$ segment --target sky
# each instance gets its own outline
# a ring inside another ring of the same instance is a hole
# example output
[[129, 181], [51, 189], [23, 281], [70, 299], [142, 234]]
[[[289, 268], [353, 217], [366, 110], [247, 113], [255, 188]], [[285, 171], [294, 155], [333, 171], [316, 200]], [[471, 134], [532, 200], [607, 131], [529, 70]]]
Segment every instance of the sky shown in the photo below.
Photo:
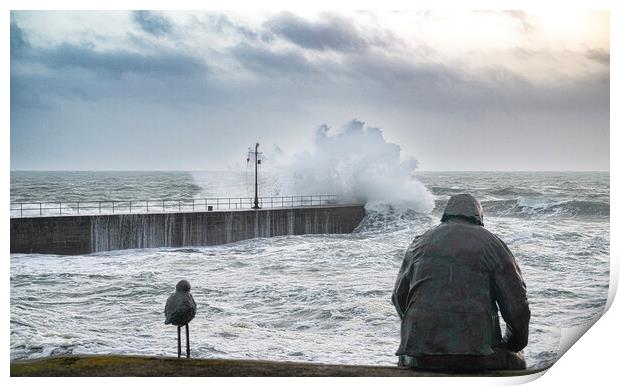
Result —
[[218, 170], [244, 166], [247, 147], [258, 141], [266, 156], [279, 150], [292, 154], [313, 150], [317, 134], [329, 127], [330, 133], [337, 133], [356, 121], [381, 130], [386, 141], [399, 145], [402, 158], [416, 158], [420, 170], [609, 170], [610, 105], [609, 12], [557, 11], [531, 12], [516, 11], [348, 12], [341, 11], [297, 12], [13, 11], [10, 17], [10, 160], [11, 170]]

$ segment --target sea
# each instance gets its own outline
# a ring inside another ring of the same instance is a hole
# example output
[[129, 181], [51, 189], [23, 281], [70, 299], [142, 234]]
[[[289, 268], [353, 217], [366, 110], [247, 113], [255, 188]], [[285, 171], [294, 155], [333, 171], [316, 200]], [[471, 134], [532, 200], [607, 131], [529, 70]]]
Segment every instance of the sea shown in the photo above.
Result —
[[[606, 304], [609, 283], [610, 191], [609, 172], [415, 172], [412, 177], [427, 187], [435, 207], [425, 212], [376, 200], [366, 205], [366, 217], [353, 233], [342, 235], [307, 235], [258, 238], [219, 246], [122, 250], [75, 256], [39, 254], [10, 254], [10, 356], [12, 360], [71, 354], [122, 354], [176, 356], [176, 328], [164, 325], [164, 305], [179, 279], [188, 279], [198, 306], [196, 318], [190, 323], [192, 355], [198, 358], [257, 359], [341, 364], [396, 365], [400, 323], [390, 297], [405, 252], [414, 237], [438, 223], [449, 196], [467, 191], [481, 201], [485, 215], [485, 227], [505, 241], [517, 259], [525, 279], [531, 311], [530, 340], [524, 351], [529, 369], [548, 366], [557, 359], [561, 328], [587, 325], [600, 316]], [[214, 197], [252, 197], [253, 178], [243, 171], [194, 172], [188, 171], [152, 172], [12, 171], [10, 189], [11, 203], [36, 202], [157, 199], [174, 200]], [[294, 195], [266, 173], [259, 180], [261, 195]]]

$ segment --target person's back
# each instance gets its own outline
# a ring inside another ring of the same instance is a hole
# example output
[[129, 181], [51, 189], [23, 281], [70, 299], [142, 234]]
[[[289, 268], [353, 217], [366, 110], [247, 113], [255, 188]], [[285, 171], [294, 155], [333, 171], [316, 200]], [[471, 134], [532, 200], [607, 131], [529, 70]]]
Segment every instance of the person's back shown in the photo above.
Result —
[[[401, 342], [397, 355], [401, 356], [400, 364], [422, 368], [475, 370], [490, 369], [525, 368], [525, 363], [521, 355], [517, 353], [527, 345], [530, 312], [527, 301], [525, 287], [519, 267], [506, 245], [499, 238], [483, 228], [483, 216], [481, 206], [470, 194], [454, 195], [448, 203], [440, 225], [415, 238], [407, 252], [394, 289], [393, 302], [402, 321], [401, 330]], [[506, 337], [502, 340], [499, 322], [497, 304], [507, 325]]]

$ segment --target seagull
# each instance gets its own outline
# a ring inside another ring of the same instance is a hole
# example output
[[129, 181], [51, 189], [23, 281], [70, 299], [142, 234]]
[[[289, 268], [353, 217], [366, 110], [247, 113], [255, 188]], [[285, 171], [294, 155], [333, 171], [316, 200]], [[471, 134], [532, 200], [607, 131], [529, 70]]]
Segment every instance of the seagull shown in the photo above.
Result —
[[190, 292], [191, 286], [187, 280], [180, 280], [176, 286], [176, 292], [170, 296], [167, 300], [164, 313], [166, 318], [165, 323], [166, 325], [171, 324], [177, 326], [178, 340], [178, 357], [181, 358], [181, 327], [185, 325], [186, 331], [186, 357], [190, 359], [189, 322], [195, 317], [196, 311], [196, 304]]

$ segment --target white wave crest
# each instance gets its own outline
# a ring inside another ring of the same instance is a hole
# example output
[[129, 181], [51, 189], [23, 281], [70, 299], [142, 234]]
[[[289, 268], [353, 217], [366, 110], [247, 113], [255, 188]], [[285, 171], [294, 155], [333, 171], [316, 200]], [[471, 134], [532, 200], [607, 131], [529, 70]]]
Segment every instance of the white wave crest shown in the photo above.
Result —
[[397, 208], [407, 209], [427, 213], [434, 208], [433, 194], [422, 184], [411, 176], [417, 165], [416, 159], [401, 160], [401, 151], [400, 146], [385, 141], [381, 129], [367, 126], [362, 121], [354, 120], [344, 126], [339, 134], [332, 134], [328, 126], [322, 125], [316, 133], [314, 149], [287, 157], [280, 157], [279, 161], [281, 173], [279, 180], [287, 187], [287, 191], [302, 194], [328, 193], [340, 195], [343, 200], [361, 202], [371, 206], [381, 203], [387, 203]]

